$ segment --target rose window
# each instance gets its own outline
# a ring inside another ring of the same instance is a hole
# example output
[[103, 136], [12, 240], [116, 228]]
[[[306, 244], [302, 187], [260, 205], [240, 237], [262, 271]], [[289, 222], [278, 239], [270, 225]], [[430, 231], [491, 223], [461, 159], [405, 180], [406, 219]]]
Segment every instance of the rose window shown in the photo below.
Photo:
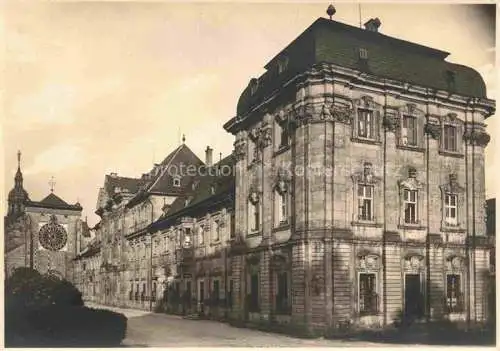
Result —
[[54, 217], [52, 217], [50, 223], [44, 225], [40, 228], [39, 235], [39, 240], [42, 247], [48, 250], [55, 251], [61, 250], [65, 246], [67, 242], [67, 233], [63, 226], [57, 223], [57, 219]]

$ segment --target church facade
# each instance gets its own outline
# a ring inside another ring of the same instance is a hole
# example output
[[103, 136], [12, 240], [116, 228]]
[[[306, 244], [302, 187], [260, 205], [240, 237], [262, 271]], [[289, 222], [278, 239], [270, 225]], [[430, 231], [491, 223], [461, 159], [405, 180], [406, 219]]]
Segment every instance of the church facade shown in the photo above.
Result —
[[21, 152], [18, 152], [18, 167], [15, 177], [15, 184], [8, 196], [8, 214], [4, 217], [5, 249], [4, 259], [5, 263], [5, 276], [10, 275], [15, 268], [22, 267], [34, 268], [43, 274], [52, 274], [71, 281], [74, 277], [73, 259], [80, 250], [82, 243], [81, 238], [89, 235], [86, 223], [81, 220], [82, 207], [79, 203], [69, 204], [53, 193], [53, 188], [50, 194], [40, 201], [32, 201], [23, 186], [23, 177], [20, 165]]
[[[223, 128], [235, 136], [234, 152], [215, 165], [208, 148], [205, 163], [191, 158], [193, 165], [213, 170], [231, 169], [229, 176], [221, 172], [177, 178], [150, 171], [140, 186], [132, 185], [128, 196], [115, 196], [112, 190], [97, 208], [102, 216], [96, 248], [77, 258], [82, 278], [90, 262], [100, 262], [96, 276], [102, 289], [90, 297], [105, 303], [147, 309], [163, 304], [180, 307], [175, 312], [199, 314], [251, 324], [282, 325], [289, 329], [320, 333], [353, 325], [371, 327], [387, 325], [402, 317], [417, 319], [485, 320], [488, 316], [489, 244], [486, 234], [485, 211], [484, 149], [489, 141], [484, 121], [495, 112], [495, 102], [487, 98], [484, 80], [473, 69], [445, 61], [449, 53], [383, 35], [377, 31], [381, 23], [376, 19], [368, 21], [363, 29], [320, 18], [267, 64], [263, 76], [251, 79], [238, 102], [236, 115]], [[153, 191], [151, 186], [164, 182], [161, 191]], [[179, 185], [174, 192], [168, 182]]]

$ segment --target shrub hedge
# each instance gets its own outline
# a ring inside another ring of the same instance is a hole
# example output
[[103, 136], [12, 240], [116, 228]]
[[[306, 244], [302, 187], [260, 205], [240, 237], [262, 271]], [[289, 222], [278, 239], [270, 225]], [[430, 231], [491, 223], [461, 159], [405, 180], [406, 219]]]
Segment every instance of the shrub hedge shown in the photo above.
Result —
[[5, 283], [5, 344], [9, 347], [103, 347], [118, 346], [124, 338], [126, 333], [127, 320], [124, 315], [106, 310], [95, 309], [84, 307], [80, 292], [69, 282], [55, 277], [42, 275], [31, 269], [22, 268], [17, 270]]

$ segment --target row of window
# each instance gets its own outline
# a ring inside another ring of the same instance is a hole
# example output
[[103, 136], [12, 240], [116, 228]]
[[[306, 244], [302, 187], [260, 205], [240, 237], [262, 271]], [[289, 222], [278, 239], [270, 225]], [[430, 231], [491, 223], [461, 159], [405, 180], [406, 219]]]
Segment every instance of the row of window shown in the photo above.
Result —
[[[358, 184], [358, 192], [357, 196], [358, 200], [358, 220], [363, 221], [374, 221], [374, 185], [362, 184]], [[403, 222], [406, 224], [419, 224], [419, 197], [418, 190], [403, 189]], [[458, 194], [445, 193], [444, 196], [444, 221], [446, 225], [453, 226], [458, 226]]]
[[[376, 273], [358, 273], [358, 290], [357, 294], [358, 310], [361, 315], [370, 315], [379, 313], [380, 301], [380, 296]], [[424, 310], [423, 291], [421, 286], [420, 275], [416, 274], [409, 274], [405, 277], [405, 303], [406, 313], [410, 313], [423, 316]], [[463, 287], [463, 283], [461, 279], [461, 274], [446, 274], [445, 308], [448, 313], [464, 312]], [[290, 275], [286, 272], [278, 272], [276, 278], [275, 311], [283, 313], [290, 313], [291, 302], [290, 299]], [[259, 312], [259, 276], [257, 272], [254, 272], [249, 275], [246, 299], [246, 307], [249, 312]], [[417, 284], [410, 284], [414, 280]], [[414, 279], [406, 279], [407, 278], [416, 278]]]
[[[374, 190], [374, 185], [370, 184], [358, 184], [357, 192], [358, 208], [358, 221], [375, 221], [374, 208], [375, 203]], [[419, 198], [418, 190], [403, 189], [403, 222], [406, 224], [419, 224]], [[446, 225], [453, 226], [458, 226], [458, 194], [448, 193], [444, 195], [444, 220]], [[289, 216], [289, 198], [288, 193], [276, 193], [275, 222], [275, 226], [279, 226], [288, 224]], [[260, 230], [261, 205], [258, 203], [249, 202], [249, 228], [251, 232], [256, 232]]]
[[[418, 123], [418, 117], [411, 115], [404, 115], [401, 122], [400, 132], [400, 142], [402, 146], [416, 147], [420, 146], [423, 140], [423, 124]], [[378, 128], [379, 122], [375, 116], [374, 111], [366, 109], [358, 109], [355, 128], [355, 134], [357, 138], [374, 141], [378, 141]], [[453, 124], [442, 124], [441, 140], [440, 144], [443, 151], [454, 152], [459, 152], [459, 136], [460, 128]], [[275, 139], [277, 142], [275, 147], [276, 151], [287, 148], [290, 144], [290, 127], [288, 122], [276, 123]], [[257, 158], [257, 151], [255, 143], [249, 138], [248, 148], [248, 152], [250, 163]]]

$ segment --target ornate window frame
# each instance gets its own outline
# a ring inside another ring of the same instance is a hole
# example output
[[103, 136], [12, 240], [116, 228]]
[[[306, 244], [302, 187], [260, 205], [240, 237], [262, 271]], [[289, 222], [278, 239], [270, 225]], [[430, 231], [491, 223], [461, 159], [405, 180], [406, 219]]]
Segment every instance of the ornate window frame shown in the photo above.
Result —
[[[291, 144], [291, 127], [289, 119], [289, 115], [288, 117], [282, 109], [275, 115], [274, 134], [274, 152], [279, 153], [283, 152], [289, 149]], [[286, 128], [286, 143], [283, 143], [284, 128]]]
[[[458, 118], [456, 113], [449, 113], [440, 118], [441, 125], [441, 129], [439, 145], [439, 154], [447, 156], [458, 157], [463, 157], [463, 149], [464, 151], [463, 142], [464, 126], [464, 122]], [[444, 131], [446, 126], [451, 126], [455, 128], [456, 136], [455, 134], [456, 142], [456, 150], [451, 150], [445, 149], [445, 135]]]
[[[361, 316], [378, 315], [382, 310], [382, 283], [380, 278], [382, 275], [382, 261], [379, 254], [366, 250], [361, 249], [359, 253], [356, 256], [356, 262], [355, 271], [356, 275], [355, 302], [357, 314]], [[365, 274], [374, 275], [375, 283], [375, 301], [372, 301], [374, 309], [366, 311], [361, 311], [361, 275]]]
[[[353, 99], [354, 119], [352, 125], [352, 135], [351, 140], [357, 142], [373, 144], [381, 144], [381, 137], [380, 130], [381, 132], [382, 121], [381, 114], [382, 106], [374, 101], [373, 97], [365, 95], [357, 99]], [[371, 113], [373, 124], [372, 136], [368, 138], [359, 135], [359, 119], [361, 111], [366, 111]]]
[[[452, 254], [447, 256], [445, 264], [444, 284], [445, 290], [444, 288], [445, 310], [448, 313], [463, 313], [466, 309], [464, 297], [465, 297], [466, 281], [466, 258], [460, 255]], [[456, 275], [460, 276], [460, 294], [459, 299], [457, 303], [458, 306], [456, 310], [451, 310], [448, 301], [448, 275]]]
[[[409, 103], [398, 109], [398, 115], [399, 121], [397, 131], [397, 148], [403, 149], [424, 152], [424, 138], [425, 116], [425, 112], [417, 108], [415, 104]], [[404, 119], [407, 117], [414, 118], [416, 122], [416, 136], [417, 140], [415, 145], [410, 145], [404, 142], [403, 137], [404, 123]]]
[[[379, 219], [381, 218], [382, 208], [382, 190], [380, 185], [381, 177], [376, 176], [373, 171], [373, 165], [369, 162], [363, 162], [363, 170], [356, 172], [351, 176], [353, 183], [353, 196], [352, 225], [381, 226]], [[373, 203], [372, 205], [373, 211], [371, 220], [364, 220], [360, 219], [360, 216], [358, 202], [358, 191], [360, 185], [367, 185], [372, 187], [372, 193]]]
[[[290, 180], [288, 175], [284, 170], [280, 170], [275, 180], [273, 187], [273, 223], [275, 228], [278, 228], [290, 225], [290, 210], [291, 206], [290, 185]], [[281, 201], [286, 201], [287, 214], [285, 220], [280, 220], [282, 214], [282, 210], [283, 202]]]
[[[458, 182], [458, 178], [456, 173], [449, 174], [449, 178], [448, 182], [439, 186], [441, 194], [441, 232], [465, 232], [466, 205], [465, 194], [465, 187], [461, 186]], [[447, 194], [454, 195], [456, 196], [457, 201], [456, 205], [457, 209], [457, 222], [455, 226], [446, 222], [446, 217], [445, 198]]]
[[[417, 172], [415, 167], [410, 166], [408, 169], [408, 178], [398, 181], [399, 201], [399, 221], [398, 228], [407, 229], [422, 229], [426, 228], [422, 225], [425, 216], [423, 216], [424, 210], [424, 203], [425, 199], [424, 188], [424, 184], [417, 179]], [[405, 190], [413, 191], [417, 191], [417, 209], [416, 223], [409, 223], [405, 222], [405, 209], [404, 205], [405, 201]]]
[[[247, 236], [251, 236], [256, 235], [261, 231], [262, 220], [262, 216], [261, 195], [257, 188], [255, 186], [251, 186], [249, 192], [247, 203], [247, 224], [248, 222]], [[253, 210], [254, 209], [258, 211], [258, 223], [254, 223], [256, 228], [252, 228], [252, 225], [255, 219], [251, 218], [256, 215]]]

